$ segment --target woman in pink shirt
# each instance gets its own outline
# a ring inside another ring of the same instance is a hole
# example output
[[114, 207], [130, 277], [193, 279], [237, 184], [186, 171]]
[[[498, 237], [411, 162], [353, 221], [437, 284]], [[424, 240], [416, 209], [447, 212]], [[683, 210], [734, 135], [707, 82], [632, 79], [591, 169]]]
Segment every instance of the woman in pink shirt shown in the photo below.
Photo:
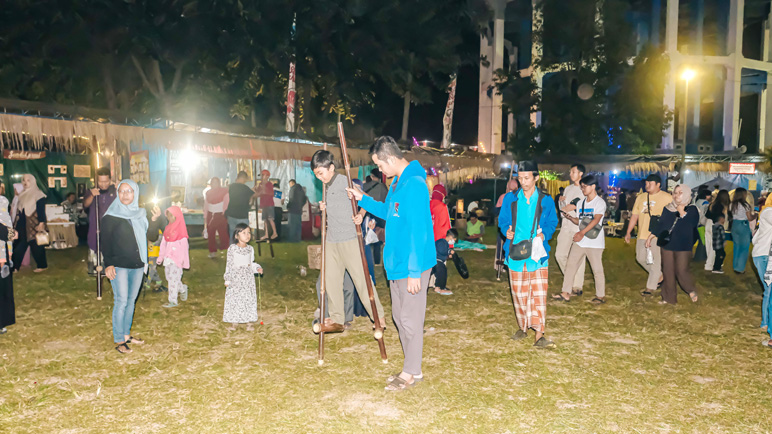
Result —
[[183, 214], [180, 208], [176, 206], [172, 206], [166, 210], [166, 216], [169, 222], [164, 231], [157, 264], [165, 266], [165, 273], [167, 281], [168, 293], [168, 303], [163, 305], [163, 307], [170, 308], [178, 306], [177, 299], [179, 293], [181, 301], [187, 301], [188, 287], [181, 282], [183, 269], [189, 269], [189, 251], [188, 234]]

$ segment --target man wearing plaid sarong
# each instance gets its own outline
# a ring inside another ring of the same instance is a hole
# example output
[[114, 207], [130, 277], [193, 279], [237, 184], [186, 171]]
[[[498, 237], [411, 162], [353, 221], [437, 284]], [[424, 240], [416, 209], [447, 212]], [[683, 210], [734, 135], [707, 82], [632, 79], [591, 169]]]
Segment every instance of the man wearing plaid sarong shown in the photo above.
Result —
[[[519, 164], [518, 179], [522, 189], [507, 194], [503, 201], [499, 218], [499, 227], [502, 233], [506, 234], [507, 240], [504, 244], [510, 285], [519, 330], [511, 338], [515, 340], [521, 340], [527, 336], [528, 329], [533, 329], [535, 333], [534, 346], [538, 348], [554, 348], [556, 344], [544, 337], [546, 318], [546, 305], [548, 285], [548, 263], [550, 247], [548, 243], [555, 231], [558, 222], [553, 199], [535, 187], [539, 179], [538, 168], [535, 162], [525, 161]], [[510, 256], [510, 250], [515, 247], [520, 250], [523, 246], [522, 241], [532, 241], [527, 259], [516, 259]], [[531, 258], [530, 252], [543, 250], [543, 255], [537, 261]]]

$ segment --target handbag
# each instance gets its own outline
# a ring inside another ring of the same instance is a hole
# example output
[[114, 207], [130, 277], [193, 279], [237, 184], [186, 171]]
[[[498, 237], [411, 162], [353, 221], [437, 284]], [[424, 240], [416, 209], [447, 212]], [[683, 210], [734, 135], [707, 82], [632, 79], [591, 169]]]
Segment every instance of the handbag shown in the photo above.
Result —
[[650, 221], [648, 227], [649, 232], [653, 233], [654, 229], [658, 226], [659, 220], [661, 216], [655, 216], [651, 214], [651, 206], [649, 201], [650, 195], [651, 194], [647, 193], [647, 213], [648, 213], [650, 217]]
[[38, 246], [46, 246], [50, 244], [50, 240], [49, 233], [45, 231], [38, 231], [35, 236], [36, 242]]
[[[602, 230], [601, 224], [596, 224], [595, 226], [585, 233], [585, 236], [590, 239], [597, 239]], [[585, 229], [592, 221], [594, 218], [594, 216], [585, 216], [580, 219], [579, 223], [579, 227], [580, 231]], [[586, 198], [582, 203], [581, 213], [583, 214], [585, 209], [584, 207], [586, 202]]]
[[[514, 260], [525, 260], [531, 257], [532, 247], [532, 240], [535, 234], [536, 226], [541, 214], [541, 202], [544, 194], [537, 190], [538, 194], [538, 200], [530, 237], [526, 240], [521, 241], [515, 244], [513, 239], [510, 246], [510, 258]], [[517, 202], [513, 200], [512, 205], [512, 210], [513, 222], [512, 226], [516, 226]]]
[[657, 237], [657, 245], [661, 247], [667, 245], [671, 240], [672, 236], [672, 232], [675, 226], [680, 218], [680, 216], [677, 216], [669, 230], [663, 230]]
[[469, 279], [469, 273], [468, 268], [463, 258], [456, 253], [454, 253], [452, 257], [455, 267], [460, 276], [464, 279]]

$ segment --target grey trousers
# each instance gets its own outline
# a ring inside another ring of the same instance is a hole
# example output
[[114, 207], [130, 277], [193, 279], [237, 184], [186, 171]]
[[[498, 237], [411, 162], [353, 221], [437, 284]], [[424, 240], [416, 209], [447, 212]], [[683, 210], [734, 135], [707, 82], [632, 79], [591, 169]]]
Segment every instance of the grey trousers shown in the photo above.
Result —
[[[354, 294], [356, 289], [352, 279], [348, 271], [346, 271], [344, 276], [343, 287], [344, 309], [345, 322], [351, 322], [354, 318]], [[316, 282], [317, 298], [320, 301], [321, 289], [321, 272]], [[329, 317], [329, 302], [325, 302], [325, 318]]]
[[[326, 281], [327, 302], [329, 315], [333, 322], [341, 324], [345, 323], [344, 281], [344, 277], [347, 271], [353, 282], [355, 288], [370, 318], [374, 319], [367, 289], [367, 279], [371, 279], [369, 270], [366, 275], [361, 262], [358, 239], [336, 243], [328, 242], [325, 249], [326, 263], [325, 277]], [[379, 299], [377, 291], [373, 285], [374, 299], [379, 317], [385, 319], [382, 305]], [[353, 310], [353, 299], [351, 305]]]
[[[568, 265], [568, 260], [573, 244], [574, 246], [573, 236], [578, 232], [578, 228], [575, 230], [562, 226], [558, 234], [555, 254], [555, 258], [558, 265], [565, 278]], [[572, 280], [572, 289], [578, 290], [582, 290], [584, 282], [585, 272], [585, 265], [586, 261], [582, 261], [579, 265], [578, 270]]]
[[410, 294], [407, 290], [408, 279], [390, 280], [390, 287], [392, 302], [392, 316], [398, 331], [404, 355], [403, 372], [413, 375], [420, 375], [422, 371], [421, 366], [422, 360], [424, 325], [427, 300], [427, 291], [431, 270], [430, 268], [421, 274], [421, 288], [417, 294]]
[[653, 242], [651, 246], [651, 250], [653, 255], [654, 263], [650, 265], [646, 263], [647, 250], [645, 246], [647, 240], [638, 238], [636, 242], [636, 261], [648, 272], [648, 276], [646, 285], [646, 289], [650, 290], [656, 290], [659, 284], [659, 280], [662, 275], [661, 254], [660, 247]]

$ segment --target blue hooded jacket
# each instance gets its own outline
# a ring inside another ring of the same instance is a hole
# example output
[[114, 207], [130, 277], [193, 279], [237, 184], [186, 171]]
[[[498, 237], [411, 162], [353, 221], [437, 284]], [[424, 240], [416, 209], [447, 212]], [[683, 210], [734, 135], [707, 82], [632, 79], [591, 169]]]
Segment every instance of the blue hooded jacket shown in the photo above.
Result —
[[408, 278], [420, 278], [423, 272], [432, 268], [436, 263], [436, 254], [431, 214], [429, 205], [430, 199], [425, 170], [418, 161], [411, 161], [399, 178], [394, 180], [384, 202], [378, 202], [366, 194], [358, 204], [363, 208], [377, 217], [386, 220], [384, 255], [384, 266], [389, 280], [398, 280]]
[[[539, 268], [546, 266], [549, 258], [550, 247], [548, 243], [551, 239], [557, 227], [558, 220], [554, 201], [550, 195], [546, 194], [542, 199], [541, 206], [542, 210], [538, 224], [538, 226], [542, 231], [544, 239], [544, 247], [548, 255], [539, 262], [536, 266]], [[507, 193], [503, 200], [499, 217], [499, 228], [502, 234], [506, 235], [508, 229], [512, 222], [512, 204], [517, 202], [519, 190], [513, 192]], [[509, 251], [511, 240], [505, 239], [503, 244], [507, 263], [510, 264]], [[526, 225], [529, 229], [532, 224], [532, 220], [523, 218], [522, 223]], [[539, 190], [535, 189], [534, 194], [538, 194]], [[516, 243], [523, 240], [515, 240]], [[517, 223], [521, 223], [519, 218]], [[534, 262], [529, 259], [527, 261]]]

